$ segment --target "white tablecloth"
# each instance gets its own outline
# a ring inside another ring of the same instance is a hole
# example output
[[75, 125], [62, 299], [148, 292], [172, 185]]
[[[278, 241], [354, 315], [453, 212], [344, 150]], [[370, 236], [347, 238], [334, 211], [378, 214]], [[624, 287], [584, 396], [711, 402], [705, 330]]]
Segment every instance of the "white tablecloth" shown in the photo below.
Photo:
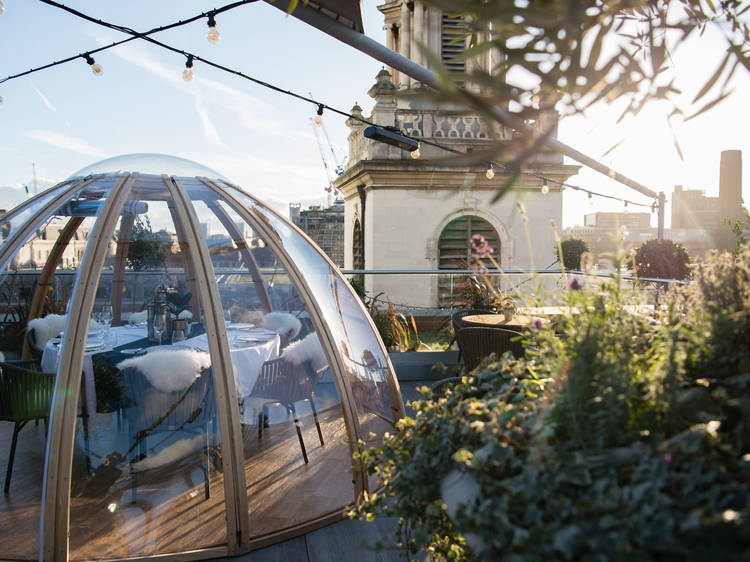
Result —
[[[240, 397], [250, 394], [264, 362], [278, 357], [280, 342], [279, 334], [244, 324], [233, 324], [227, 330], [237, 392]], [[93, 371], [92, 354], [110, 351], [111, 347], [102, 344], [96, 347], [96, 341], [102, 341], [92, 334], [87, 345], [83, 367], [86, 396], [86, 411], [90, 414], [95, 413], [96, 399]], [[115, 346], [122, 346], [147, 336], [146, 326], [121, 326], [110, 328], [116, 337]], [[47, 342], [42, 357], [41, 364], [43, 372], [57, 372], [57, 364], [59, 353], [59, 341], [54, 339]], [[178, 345], [186, 345], [208, 351], [207, 335], [203, 334], [187, 340]], [[146, 352], [170, 347], [162, 345], [150, 347], [142, 350]]]

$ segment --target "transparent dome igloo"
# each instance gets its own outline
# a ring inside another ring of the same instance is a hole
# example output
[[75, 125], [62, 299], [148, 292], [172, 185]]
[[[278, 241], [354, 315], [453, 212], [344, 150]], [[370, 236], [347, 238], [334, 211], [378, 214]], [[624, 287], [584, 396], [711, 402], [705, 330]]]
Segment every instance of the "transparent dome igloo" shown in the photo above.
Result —
[[103, 160], [0, 216], [0, 301], [2, 308], [0, 398], [0, 475], [6, 475], [0, 511], [4, 559], [76, 560], [138, 558], [169, 555], [209, 558], [236, 554], [286, 539], [340, 518], [345, 508], [376, 484], [352, 457], [360, 440], [374, 446], [404, 413], [399, 388], [385, 349], [358, 298], [336, 268], [303, 233], [249, 193], [208, 169], [189, 161], [157, 155], [133, 155]]

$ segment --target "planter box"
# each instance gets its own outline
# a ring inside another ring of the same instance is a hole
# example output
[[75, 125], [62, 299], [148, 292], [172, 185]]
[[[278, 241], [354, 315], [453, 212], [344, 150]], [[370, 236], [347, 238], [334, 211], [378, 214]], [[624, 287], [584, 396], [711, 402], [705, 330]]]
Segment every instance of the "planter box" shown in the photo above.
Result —
[[389, 352], [389, 356], [399, 381], [424, 380], [440, 380], [442, 376], [432, 372], [434, 364], [441, 363], [449, 367], [458, 364], [458, 351], [452, 350], [448, 351], [393, 352]]

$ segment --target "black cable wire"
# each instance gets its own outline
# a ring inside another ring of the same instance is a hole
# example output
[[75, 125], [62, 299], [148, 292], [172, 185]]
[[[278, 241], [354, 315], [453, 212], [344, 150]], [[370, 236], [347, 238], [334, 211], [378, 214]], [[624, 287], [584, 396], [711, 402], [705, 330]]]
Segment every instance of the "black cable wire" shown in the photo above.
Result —
[[[216, 9], [201, 13], [190, 18], [155, 28], [145, 32], [138, 32], [130, 28], [101, 20], [93, 17], [53, 0], [40, 0], [41, 2], [60, 9], [85, 20], [131, 36], [126, 39], [119, 41], [39, 67], [1, 79], [0, 84], [7, 81], [91, 55], [137, 39], [142, 39], [169, 51], [183, 55], [187, 58], [247, 80], [271, 90], [317, 106], [318, 116], [324, 109], [349, 119], [353, 119], [370, 126], [381, 126], [362, 117], [354, 115], [313, 99], [279, 87], [241, 72], [154, 39], [151, 35], [191, 23], [202, 18], [207, 18], [243, 5], [256, 2], [258, 0], [240, 0]], [[655, 209], [656, 203], [641, 203], [623, 198], [597, 192], [550, 178], [534, 172], [522, 171], [519, 172], [541, 180], [595, 196], [623, 202], [630, 205]], [[467, 153], [431, 140], [404, 135], [423, 144], [435, 147], [455, 154], [466, 155]], [[488, 166], [496, 166], [501, 169], [508, 171], [507, 165], [488, 159]]]

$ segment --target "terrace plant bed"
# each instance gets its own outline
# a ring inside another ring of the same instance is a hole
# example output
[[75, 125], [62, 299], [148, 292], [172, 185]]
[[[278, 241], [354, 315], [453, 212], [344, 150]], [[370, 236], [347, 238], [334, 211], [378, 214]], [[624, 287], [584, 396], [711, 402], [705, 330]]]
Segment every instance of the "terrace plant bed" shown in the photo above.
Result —
[[543, 325], [527, 334], [531, 349], [523, 359], [491, 357], [441, 394], [411, 404], [416, 413], [400, 422], [397, 433], [363, 454], [371, 472], [379, 477], [385, 489], [369, 497], [354, 515], [364, 518], [385, 515], [401, 517], [398, 538], [404, 548], [455, 560], [750, 560], [750, 247], [736, 255], [724, 254], [694, 267], [692, 284], [672, 289], [658, 318], [623, 313], [624, 307], [635, 303], [616, 278], [610, 283], [590, 288], [569, 282], [566, 303], [580, 314], [562, 316], [554, 329]]

